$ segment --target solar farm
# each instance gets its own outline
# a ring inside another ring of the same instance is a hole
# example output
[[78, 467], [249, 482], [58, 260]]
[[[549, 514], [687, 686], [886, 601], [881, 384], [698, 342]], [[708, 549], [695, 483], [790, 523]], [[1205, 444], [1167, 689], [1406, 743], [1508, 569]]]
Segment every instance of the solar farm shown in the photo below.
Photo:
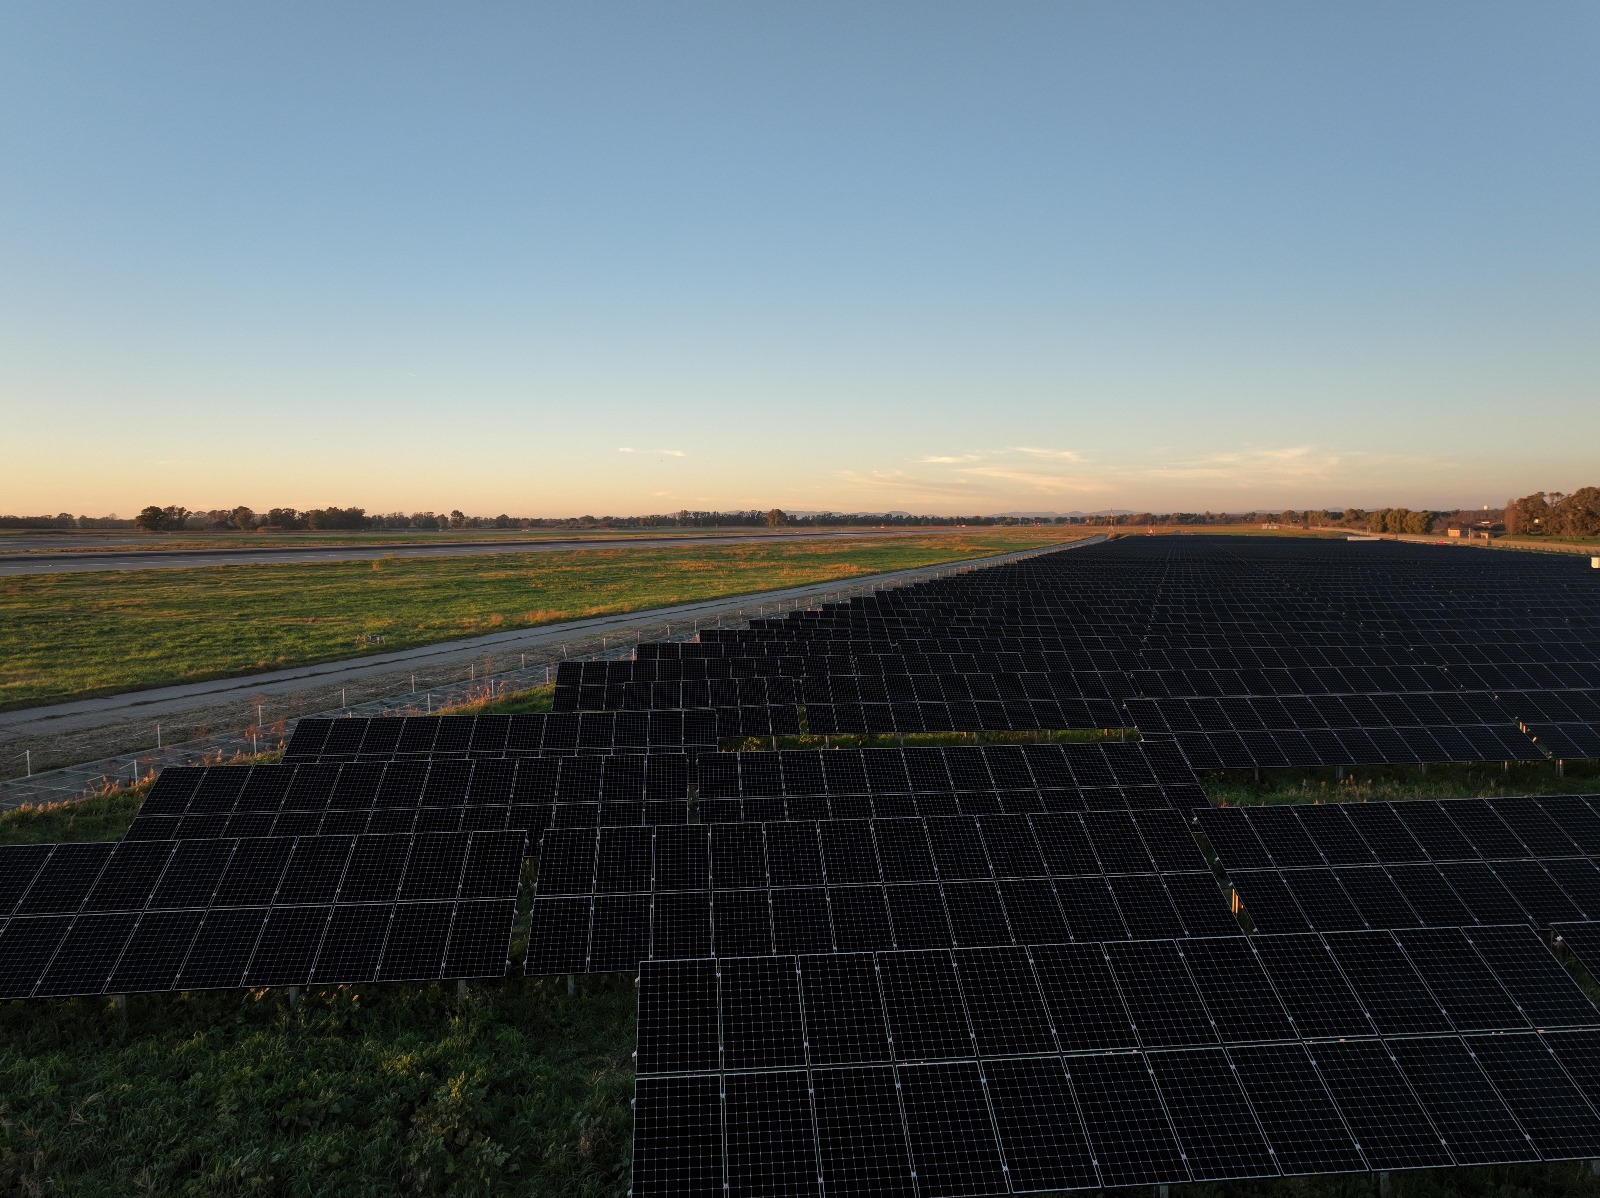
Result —
[[563, 664], [551, 714], [302, 720], [280, 764], [166, 769], [121, 841], [0, 846], [0, 1000], [443, 981], [490, 987], [523, 977], [623, 974], [638, 978], [631, 1195], [993, 1195], [1600, 1158], [1600, 794], [1217, 807], [1204, 783], [1227, 772], [1538, 765], [1582, 774], [1600, 754], [1600, 573], [1577, 557], [1313, 539], [1161, 535], [1085, 544], [675, 641], [640, 644], [632, 657]]

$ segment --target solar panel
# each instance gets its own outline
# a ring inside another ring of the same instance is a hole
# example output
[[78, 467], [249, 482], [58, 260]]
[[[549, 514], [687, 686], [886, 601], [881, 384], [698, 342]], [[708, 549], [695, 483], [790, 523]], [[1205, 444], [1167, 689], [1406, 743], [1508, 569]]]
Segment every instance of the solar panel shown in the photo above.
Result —
[[1170, 941], [1137, 941], [1125, 944], [1113, 943], [1104, 947], [1142, 1045], [1146, 1048], [1217, 1043], [1216, 1031], [1209, 1014], [1185, 966], [1177, 945]]
[[712, 1076], [670, 1076], [653, 1078], [641, 1077], [635, 1086], [632, 1179], [632, 1193], [639, 1198], [686, 1195], [696, 1198], [716, 1198], [723, 1194], [724, 1142], [719, 1078]]
[[1205, 1000], [1212, 1021], [1224, 1042], [1239, 1043], [1292, 1039], [1295, 1031], [1266, 974], [1248, 943], [1240, 939], [1202, 940], [1184, 945], [1183, 959]]
[[1266, 971], [1300, 1035], [1307, 1038], [1371, 1035], [1373, 1030], [1363, 1007], [1319, 937], [1306, 935], [1258, 936], [1252, 942]]
[[1449, 1032], [1454, 1026], [1395, 939], [1385, 932], [1348, 932], [1326, 935], [1322, 939], [1378, 1032], [1384, 1035], [1398, 1035]]
[[728, 1193], [751, 1193], [776, 1189], [785, 1194], [804, 1195], [821, 1193], [808, 1077], [804, 1071], [733, 1074], [722, 1080]]
[[1356, 1142], [1303, 1044], [1281, 1044], [1232, 1047], [1228, 1052], [1267, 1138], [1271, 1142], [1279, 1169], [1285, 1174], [1307, 1174], [1358, 1171], [1368, 1167]]
[[1504, 1099], [1542, 1157], [1548, 1160], [1592, 1158], [1600, 1152], [1600, 1117], [1545, 1045], [1545, 1037], [1532, 1034], [1464, 1037], [1464, 1042]]
[[1195, 1181], [1213, 1181], [1274, 1176], [1277, 1172], [1272, 1151], [1258, 1126], [1255, 1115], [1226, 1054], [1219, 1047], [1149, 1053], [1148, 1062], [1190, 1171]]
[[1415, 969], [1459, 1030], [1521, 1029], [1528, 1026], [1525, 1017], [1460, 929], [1402, 929], [1394, 934]]
[[823, 1187], [828, 1194], [864, 1195], [914, 1193], [912, 1169], [894, 1073], [886, 1066], [817, 1069], [812, 1071], [813, 1100]]
[[987, 1057], [1055, 1052], [1056, 1044], [1049, 1014], [1038, 989], [1027, 953], [1021, 949], [957, 950], [954, 959], [978, 1053]]
[[1456, 1037], [1423, 1037], [1389, 1040], [1388, 1047], [1433, 1124], [1459, 1164], [1508, 1163], [1538, 1159], [1531, 1143], [1463, 1040]]
[[902, 1107], [918, 1184], [927, 1194], [1006, 1193], [1007, 1185], [998, 1139], [988, 1108], [984, 1084], [976, 1062], [908, 1065], [898, 1070]]
[[1600, 1012], [1551, 954], [1542, 941], [1525, 926], [1473, 928], [1463, 933], [1529, 1022], [1538, 1028], [1589, 1025], [1600, 1022]]
[[1092, 1151], [1082, 1125], [1067, 1075], [1058, 1057], [986, 1061], [982, 1066], [989, 1100], [1012, 1188], [1016, 1192], [1093, 1187], [1099, 1184]]
[[1130, 1052], [1068, 1058], [1068, 1071], [1104, 1186], [1152, 1185], [1189, 1180], [1189, 1173], [1144, 1056]]
[[1382, 1170], [1450, 1166], [1455, 1160], [1385, 1046], [1375, 1040], [1310, 1043], [1307, 1048], [1323, 1081], [1335, 1101], [1370, 1168]]

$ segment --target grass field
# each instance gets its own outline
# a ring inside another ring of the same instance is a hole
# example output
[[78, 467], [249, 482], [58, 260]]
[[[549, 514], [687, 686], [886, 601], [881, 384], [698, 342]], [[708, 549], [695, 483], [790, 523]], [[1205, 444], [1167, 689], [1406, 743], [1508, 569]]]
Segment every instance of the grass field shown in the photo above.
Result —
[[[152, 534], [126, 529], [98, 530], [0, 530], [0, 553], [50, 554], [55, 553], [104, 552], [108, 553], [236, 548], [403, 545], [542, 540], [606, 537], [625, 541], [636, 538], [755, 536], [792, 537], [836, 530], [770, 529], [762, 527], [726, 527], [718, 528], [632, 528], [472, 529], [456, 531], [386, 530], [363, 532], [316, 531], [282, 531]], [[57, 537], [68, 543], [52, 547], [12, 548], [7, 542], [40, 537]], [[95, 543], [113, 538], [127, 538], [112, 546]]]
[[1549, 536], [1522, 534], [1508, 534], [1496, 538], [1497, 542], [1538, 546], [1542, 543], [1554, 543], [1564, 545], [1600, 546], [1600, 536]]
[[1425, 773], [1416, 766], [1389, 766], [1346, 768], [1342, 780], [1333, 768], [1266, 770], [1257, 778], [1247, 771], [1231, 771], [1202, 775], [1202, 781], [1211, 800], [1222, 805], [1325, 802], [1352, 802], [1573, 793], [1600, 793], [1600, 762], [1567, 762], [1559, 775], [1554, 762], [1514, 763], [1508, 771], [1497, 763], [1428, 766]]
[[622, 547], [531, 555], [497, 554], [455, 558], [386, 558], [377, 561], [254, 565], [172, 570], [21, 576], [0, 580], [0, 710], [349, 657], [376, 650], [364, 638], [381, 635], [384, 652], [515, 628], [850, 578], [1062, 542], [1084, 534], [1050, 528], [968, 530], [915, 537], [647, 549]]
[[[195, 1196], [559, 1196], [624, 1198], [629, 1180], [635, 992], [629, 976], [582, 977], [569, 998], [564, 980], [525, 979], [514, 970], [506, 979], [473, 984], [461, 1000], [450, 986], [374, 985], [307, 991], [295, 1008], [273, 991], [130, 996], [125, 1014], [93, 999], [0, 1003], [0, 1194], [92, 1198], [146, 1194]], [[1597, 1198], [1600, 1183], [1584, 1161], [1565, 1164], [1396, 1173], [1390, 1179], [1391, 1198]], [[116, 838], [127, 828], [148, 785], [87, 801], [0, 814], [0, 843]], [[1429, 771], [1362, 771], [1338, 798], [1417, 798], [1493, 791], [1485, 773], [1436, 767]], [[1372, 1176], [1355, 1176], [1171, 1187], [1179, 1198], [1374, 1198]], [[1286, 801], [1295, 788], [1284, 770], [1262, 779], [1208, 778], [1214, 801]], [[1539, 792], [1569, 782], [1527, 767], [1507, 782], [1508, 791]], [[497, 702], [492, 710], [549, 703], [548, 687]], [[511, 955], [521, 961], [531, 886], [526, 886]]]

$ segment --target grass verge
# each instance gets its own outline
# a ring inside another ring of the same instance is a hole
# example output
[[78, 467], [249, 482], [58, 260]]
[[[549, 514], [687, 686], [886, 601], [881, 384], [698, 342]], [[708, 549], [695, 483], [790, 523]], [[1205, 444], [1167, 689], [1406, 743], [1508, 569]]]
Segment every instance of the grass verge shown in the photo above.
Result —
[[555, 685], [551, 683], [508, 693], [492, 698], [487, 697], [447, 708], [441, 708], [438, 714], [542, 714], [550, 712], [553, 705]]
[[450, 986], [360, 986], [307, 992], [293, 1009], [278, 992], [131, 996], [124, 1016], [103, 999], [0, 1003], [0, 1192], [10, 1194], [161, 1195], [620, 1195], [626, 1190], [630, 1152], [634, 988], [629, 977], [581, 978], [577, 996], [568, 998], [564, 980], [514, 978], [474, 987], [460, 1000]]
[[1015, 731], [857, 734], [851, 733], [833, 734], [807, 733], [794, 735], [734, 737], [719, 740], [719, 750], [725, 752], [805, 749], [926, 747], [1058, 743], [1085, 743], [1140, 739], [1136, 730], [1071, 729], [1050, 731]]
[[[47, 843], [120, 839], [126, 832], [148, 794], [155, 777], [153, 773], [136, 783], [113, 782], [90, 792], [87, 797], [35, 804], [29, 803], [0, 812], [0, 844]], [[237, 753], [225, 762], [220, 753], [204, 764], [259, 765], [278, 763], [282, 758], [282, 749], [258, 754]]]
[[1424, 772], [1416, 766], [1351, 767], [1344, 770], [1342, 779], [1334, 768], [1262, 770], [1258, 778], [1248, 771], [1220, 771], [1201, 775], [1202, 784], [1213, 802], [1222, 806], [1322, 802], [1354, 802], [1573, 793], [1600, 793], [1600, 762], [1566, 762], [1560, 775], [1553, 762], [1514, 763], [1506, 770], [1499, 764], [1429, 765]]
[[852, 578], [1059, 543], [1085, 534], [1049, 528], [963, 530], [922, 536], [649, 548], [622, 547], [527, 554], [494, 553], [448, 558], [386, 558], [372, 561], [222, 566], [188, 569], [19, 576], [0, 580], [0, 710], [385, 652], [499, 631]]

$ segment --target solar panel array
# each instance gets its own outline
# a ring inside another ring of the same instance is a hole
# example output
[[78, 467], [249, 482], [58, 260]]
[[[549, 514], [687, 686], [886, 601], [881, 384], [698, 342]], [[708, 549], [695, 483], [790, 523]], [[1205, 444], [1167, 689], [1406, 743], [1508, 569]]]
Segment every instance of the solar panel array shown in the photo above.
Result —
[[0, 998], [503, 976], [527, 840], [522, 831], [441, 834], [235, 838], [0, 846]]
[[[526, 856], [539, 856], [525, 973], [640, 972], [633, 1194], [822, 1193], [977, 1194], [1600, 1156], [1600, 1016], [1548, 945], [1600, 970], [1600, 808], [1584, 797], [1212, 810], [1194, 770], [1600, 755], [1600, 590], [1579, 563], [1533, 555], [1443, 553], [1404, 546], [1185, 537], [1124, 540], [964, 574], [679, 642], [640, 645], [636, 659], [564, 665], [552, 715], [302, 720], [281, 766], [166, 771], [123, 843], [0, 849], [0, 997], [502, 975]], [[1132, 728], [1134, 741], [717, 752], [726, 736]]]
[[[1600, 895], [1589, 853], [1600, 841], [1595, 811], [1580, 799], [1201, 812], [1199, 824], [1256, 934], [1247, 938], [1179, 828], [1196, 769], [1547, 758], [1590, 746], [1600, 683], [1600, 604], [1572, 563], [1482, 561], [1385, 548], [1184, 540], [1088, 549], [704, 636], [699, 644], [642, 646], [636, 662], [569, 665], [557, 680], [560, 709], [648, 709], [688, 702], [747, 713], [768, 703], [778, 726], [820, 732], [1137, 726], [1161, 778], [1052, 787], [1035, 764], [1041, 747], [902, 753], [747, 754], [698, 761], [698, 815], [712, 827], [550, 834], [534, 909], [550, 933], [528, 969], [607, 968], [638, 955], [641, 978], [633, 1193], [995, 1193], [1591, 1156], [1600, 1144], [1599, 1014], [1533, 930], [1589, 916]], [[1600, 936], [1570, 921], [1559, 926], [1600, 961]]]
[[1600, 1078], [1595, 1074], [1600, 1014], [1526, 928], [1484, 928], [1470, 938], [1454, 930], [1063, 945], [1042, 947], [647, 962], [640, 971], [634, 1194], [823, 1193], [983, 1194], [1591, 1157], [1600, 1151]]
[[1148, 735], [1171, 737], [1200, 769], [1600, 757], [1600, 603], [1580, 561], [1505, 554], [1442, 555], [1407, 546], [1195, 537], [1132, 540], [1080, 549], [761, 621], [748, 629], [708, 630], [696, 644], [643, 646], [634, 662], [567, 663], [557, 679], [558, 710], [647, 710], [692, 705], [741, 714], [727, 720], [780, 732], [898, 732], [1135, 726]]
[[1186, 808], [1205, 797], [1185, 759], [1168, 745], [1114, 742], [1107, 744], [1038, 744], [1015, 746], [759, 752], [729, 753], [698, 757], [695, 768], [699, 816], [703, 820], [902, 816], [1167, 807]]
[[538, 838], [550, 826], [688, 822], [691, 763], [683, 754], [655, 754], [522, 759], [320, 762], [251, 767], [169, 768], [159, 776], [127, 835], [135, 839], [220, 836], [337, 834], [520, 828]]
[[1285, 932], [1526, 922], [1537, 928], [1600, 916], [1600, 872], [1592, 859], [1600, 854], [1600, 813], [1581, 795], [1553, 797], [1270, 808], [1202, 809], [1195, 822], [1207, 834], [1251, 918], [1264, 931]]
[[653, 958], [1050, 943], [1058, 941], [1243, 934], [1182, 817], [1170, 810], [921, 818], [557, 831], [545, 836], [526, 969], [530, 973], [610, 972]]
[[719, 733], [713, 711], [663, 711], [650, 713], [589, 712], [581, 715], [495, 714], [469, 716], [305, 718], [299, 721], [285, 751], [285, 760], [313, 759], [343, 761], [366, 758], [380, 760], [520, 757], [596, 753], [601, 754], [683, 750], [711, 751], [717, 748]]

